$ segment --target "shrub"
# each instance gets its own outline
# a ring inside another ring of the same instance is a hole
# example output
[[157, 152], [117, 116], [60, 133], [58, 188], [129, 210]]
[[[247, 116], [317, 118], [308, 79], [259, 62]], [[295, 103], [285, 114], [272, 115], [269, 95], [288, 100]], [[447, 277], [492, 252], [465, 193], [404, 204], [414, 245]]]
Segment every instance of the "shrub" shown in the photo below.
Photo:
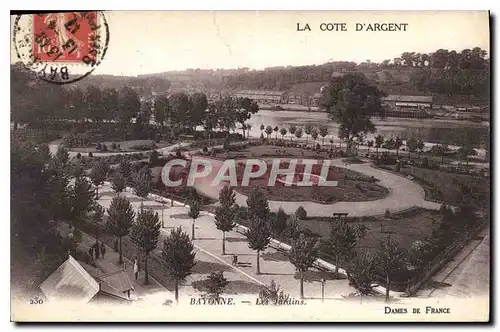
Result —
[[208, 153], [208, 147], [206, 146], [204, 146], [202, 150], [204, 153]]
[[299, 219], [303, 220], [307, 218], [307, 211], [301, 206], [299, 206], [296, 211], [295, 214]]
[[89, 152], [88, 156], [89, 158], [93, 158], [93, 153], [91, 152]]
[[391, 215], [389, 209], [386, 209], [384, 216], [387, 218], [389, 218]]
[[76, 156], [77, 159], [81, 159], [82, 155], [81, 157], [81, 153], [78, 153]]
[[102, 150], [102, 145], [99, 141], [96, 145], [95, 149], [99, 151]]
[[316, 150], [321, 150], [321, 146], [318, 142], [316, 145]]
[[103, 152], [107, 152], [108, 150], [108, 148], [106, 144], [102, 144], [102, 150]]
[[424, 157], [422, 160], [422, 168], [429, 168], [429, 162], [427, 157]]
[[112, 149], [115, 150], [117, 149], [117, 145], [114, 141], [112, 144]]

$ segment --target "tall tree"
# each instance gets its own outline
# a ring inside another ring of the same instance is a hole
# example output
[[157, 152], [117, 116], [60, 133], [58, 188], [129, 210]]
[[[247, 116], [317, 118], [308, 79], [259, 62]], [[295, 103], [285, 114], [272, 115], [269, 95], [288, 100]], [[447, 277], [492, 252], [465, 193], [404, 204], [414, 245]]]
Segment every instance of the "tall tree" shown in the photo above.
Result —
[[132, 175], [133, 187], [134, 194], [141, 197], [141, 203], [147, 198], [152, 189], [153, 185], [153, 177], [151, 171], [148, 167], [144, 167], [137, 172]]
[[89, 178], [90, 178], [92, 183], [95, 187], [96, 192], [95, 197], [96, 201], [99, 197], [98, 195], [99, 191], [99, 186], [103, 184], [106, 179], [107, 175], [109, 171], [109, 165], [103, 160], [99, 160], [94, 163], [91, 170], [89, 174]]
[[258, 217], [254, 217], [250, 219], [249, 226], [245, 233], [248, 243], [249, 248], [253, 250], [257, 251], [256, 264], [257, 272], [255, 273], [260, 274], [260, 252], [266, 249], [270, 242], [271, 238], [271, 232], [267, 220]]
[[384, 116], [384, 109], [382, 106], [380, 98], [385, 95], [378, 88], [367, 83], [364, 75], [359, 73], [349, 73], [342, 77], [332, 79], [328, 87], [325, 92], [325, 100], [323, 106], [331, 118], [339, 124], [339, 138], [347, 140], [347, 150], [351, 150], [351, 144], [354, 137], [359, 137], [363, 134], [371, 133], [375, 132], [375, 127], [370, 118], [376, 114]]
[[300, 277], [300, 296], [302, 300], [304, 297], [304, 291], [303, 287], [304, 275], [308, 270], [314, 263], [317, 258], [317, 250], [316, 246], [317, 240], [313, 238], [309, 238], [302, 234], [298, 238], [294, 239], [292, 243], [292, 247], [289, 253], [289, 257], [290, 261], [295, 267]]
[[295, 136], [298, 140], [299, 139], [303, 136], [303, 132], [301, 128], [298, 128], [295, 132]]
[[329, 132], [328, 127], [325, 125], [323, 125], [319, 127], [319, 133], [322, 138], [322, 146], [324, 146], [324, 141]]
[[86, 219], [87, 215], [92, 209], [94, 202], [93, 197], [94, 193], [90, 182], [82, 175], [74, 179], [75, 180], [70, 192], [71, 209], [70, 214], [72, 222], [76, 223], [78, 224]]
[[129, 87], [126, 86], [119, 91], [119, 113], [118, 118], [122, 126], [122, 130], [126, 131], [130, 129], [130, 122], [136, 115], [140, 111], [141, 105], [139, 97], [136, 91]]
[[104, 216], [105, 212], [105, 210], [100, 204], [96, 203], [93, 207], [92, 221], [94, 225], [95, 229], [95, 233], [97, 256], [99, 256], [98, 252], [99, 252], [99, 241], [99, 233]]
[[392, 276], [400, 269], [404, 259], [404, 252], [398, 248], [398, 243], [389, 236], [381, 242], [377, 252], [377, 259], [379, 262], [379, 266], [385, 275], [386, 277], [386, 301], [390, 301], [389, 300], [391, 281]]
[[292, 142], [293, 136], [294, 136], [297, 129], [297, 126], [294, 124], [293, 124], [289, 126], [289, 130], [290, 134], [291, 134], [290, 139]]
[[280, 207], [277, 213], [276, 214], [274, 219], [272, 223], [272, 229], [274, 234], [277, 235], [281, 235], [285, 230], [287, 226], [287, 222], [288, 216], [282, 208]]
[[102, 102], [103, 116], [103, 120], [107, 120], [109, 121], [113, 120], [118, 119], [119, 94], [117, 90], [113, 88], [104, 88], [102, 94]]
[[280, 129], [280, 133], [282, 137], [282, 140], [284, 140], [284, 137], [287, 133], [287, 129], [283, 127], [283, 128]]
[[169, 111], [170, 106], [169, 101], [167, 95], [160, 95], [162, 96], [158, 96], [155, 100], [154, 108], [154, 112], [155, 122], [163, 127], [167, 118], [170, 116], [170, 109]]
[[231, 231], [235, 226], [234, 220], [236, 216], [235, 199], [235, 194], [233, 189], [229, 186], [224, 186], [219, 193], [219, 204], [216, 209], [215, 214], [215, 224], [217, 228], [222, 231], [222, 254], [225, 255], [225, 233]]
[[145, 285], [149, 284], [148, 263], [149, 254], [156, 249], [160, 233], [161, 223], [160, 225], [158, 213], [155, 212], [150, 208], [138, 210], [136, 222], [131, 226], [130, 236], [131, 240], [139, 249], [143, 251], [145, 260]]
[[131, 204], [127, 198], [122, 196], [115, 196], [112, 200], [110, 206], [107, 211], [108, 215], [107, 222], [106, 226], [110, 233], [119, 238], [119, 259], [118, 263], [121, 265], [123, 263], [122, 254], [122, 237], [128, 235], [131, 228], [134, 222], [135, 213]]
[[256, 188], [247, 199], [246, 204], [247, 202], [249, 216], [252, 218], [257, 217], [261, 219], [268, 219], [270, 212], [268, 202], [263, 192]]
[[123, 176], [126, 182], [127, 183], [131, 181], [132, 169], [132, 167], [130, 161], [126, 159], [125, 159], [120, 162], [118, 170]]
[[371, 295], [374, 293], [373, 289], [374, 281], [376, 277], [376, 268], [377, 260], [374, 254], [364, 251], [356, 251], [346, 263], [346, 271], [347, 277], [351, 285], [358, 291], [362, 298], [365, 295]]
[[192, 228], [191, 237], [193, 241], [195, 238], [195, 223], [196, 219], [200, 216], [200, 209], [201, 211], [200, 203], [198, 199], [192, 199], [189, 205], [190, 208], [188, 214], [189, 216], [192, 220]]
[[122, 173], [119, 171], [115, 171], [111, 179], [111, 186], [113, 190], [118, 195], [125, 190], [126, 186], [126, 180]]
[[265, 130], [265, 132], [267, 136], [268, 143], [269, 145], [269, 140], [271, 133], [272, 135], [273, 129], [270, 125], [268, 125]]
[[313, 130], [313, 126], [310, 124], [306, 124], [304, 128], [304, 130], [305, 134], [309, 136], [307, 136], [306, 137], [306, 146], [308, 143], [308, 138], [311, 133]]
[[190, 105], [188, 95], [184, 93], [176, 93], [171, 95], [169, 99], [171, 112], [171, 120], [174, 124], [182, 126], [182, 127], [186, 127], [189, 120], [185, 115], [188, 114]]
[[196, 126], [201, 125], [207, 109], [208, 105], [207, 98], [204, 93], [197, 92], [189, 96], [189, 111], [187, 115], [188, 119], [188, 126], [194, 130], [196, 129]]
[[311, 132], [311, 138], [312, 138], [314, 142], [313, 144], [316, 145], [316, 140], [318, 137], [318, 131], [314, 128]]
[[376, 153], [378, 159], [378, 150], [384, 143], [384, 137], [380, 134], [375, 137], [375, 141]]
[[179, 281], [185, 280], [185, 278], [191, 274], [191, 269], [196, 265], [194, 247], [187, 233], [183, 232], [180, 227], [175, 230], [172, 230], [169, 236], [164, 240], [161, 258], [169, 275], [175, 280], [175, 299], [178, 303], [178, 287]]
[[355, 226], [348, 224], [344, 219], [338, 220], [332, 218], [330, 223], [331, 227], [329, 237], [321, 240], [321, 251], [327, 255], [332, 256], [335, 261], [335, 273], [337, 280], [339, 277], [339, 265], [347, 262], [352, 256], [358, 239], [366, 234], [366, 228], [364, 225], [360, 226]]

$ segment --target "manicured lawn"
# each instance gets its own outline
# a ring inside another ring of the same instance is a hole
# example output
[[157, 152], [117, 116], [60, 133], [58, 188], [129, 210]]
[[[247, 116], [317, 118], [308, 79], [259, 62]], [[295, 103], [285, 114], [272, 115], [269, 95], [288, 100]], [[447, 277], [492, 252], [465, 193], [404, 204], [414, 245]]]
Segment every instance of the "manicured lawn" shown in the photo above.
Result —
[[[389, 235], [398, 242], [401, 248], [407, 248], [416, 241], [431, 235], [433, 229], [438, 226], [441, 220], [440, 211], [428, 210], [420, 208], [410, 210], [387, 217], [375, 217], [349, 218], [351, 224], [363, 224], [369, 228], [365, 236], [358, 241], [358, 248], [374, 250], [378, 247], [381, 241]], [[309, 218], [300, 222], [301, 226], [309, 229], [314, 233], [322, 237], [328, 237], [331, 229], [330, 221], [326, 218]]]
[[473, 194], [477, 196], [479, 200], [485, 200], [480, 197], [489, 197], [490, 187], [489, 178], [484, 178], [468, 175], [444, 172], [436, 170], [414, 167], [405, 167], [399, 172], [403, 175], [412, 175], [415, 181], [419, 183], [425, 190], [426, 194], [426, 199], [443, 202], [447, 204], [457, 205], [462, 203], [463, 193], [462, 185], [469, 186]]

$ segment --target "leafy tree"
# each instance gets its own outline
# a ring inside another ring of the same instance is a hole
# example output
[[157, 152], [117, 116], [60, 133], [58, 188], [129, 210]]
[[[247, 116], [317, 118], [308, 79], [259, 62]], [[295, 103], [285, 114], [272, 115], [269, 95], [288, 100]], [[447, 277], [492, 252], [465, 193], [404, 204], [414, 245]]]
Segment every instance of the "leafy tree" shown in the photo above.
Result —
[[118, 195], [125, 190], [126, 186], [126, 180], [122, 173], [120, 171], [116, 171], [113, 175], [111, 179], [111, 186], [113, 190]]
[[229, 283], [223, 274], [223, 271], [215, 271], [210, 273], [206, 280], [204, 280], [203, 284], [206, 289], [209, 296], [215, 298], [219, 298], [221, 294], [222, 294], [224, 289], [228, 284]]
[[278, 125], [277, 127], [276, 125], [273, 129], [274, 133], [275, 131], [276, 136], [275, 139], [276, 137], [276, 141], [278, 137], [277, 137], [279, 129]]
[[319, 127], [319, 134], [322, 138], [322, 146], [324, 146], [324, 141], [326, 136], [328, 135], [329, 131], [327, 126], [323, 125]]
[[476, 150], [471, 146], [466, 144], [466, 145], [461, 146], [457, 151], [457, 156], [458, 156], [460, 160], [465, 160], [466, 162], [467, 167], [469, 162], [468, 157], [471, 156], [475, 156], [478, 154]]
[[378, 159], [378, 150], [384, 143], [384, 137], [380, 134], [375, 137], [375, 141], [376, 153]]
[[160, 225], [158, 213], [155, 212], [150, 208], [138, 210], [136, 223], [133, 223], [130, 233], [130, 239], [138, 248], [144, 252], [145, 262], [145, 285], [149, 284], [148, 263], [149, 254], [156, 249], [160, 233], [161, 223]]
[[305, 220], [307, 217], [307, 211], [301, 206], [299, 206], [296, 211], [295, 214], [296, 217], [300, 220]]
[[161, 257], [168, 274], [175, 280], [175, 299], [178, 303], [178, 285], [179, 281], [182, 281], [191, 274], [191, 269], [196, 265], [194, 247], [187, 233], [183, 232], [180, 227], [171, 231], [169, 236], [164, 240]]
[[134, 222], [135, 213], [131, 204], [126, 197], [119, 196], [115, 196], [112, 200], [110, 206], [107, 211], [108, 215], [107, 222], [106, 226], [110, 233], [119, 238], [119, 259], [118, 263], [121, 265], [123, 263], [122, 256], [122, 237], [128, 235], [131, 228]]
[[159, 160], [160, 154], [157, 150], [153, 150], [150, 155], [149, 164], [152, 166], [156, 166], [158, 164]]
[[105, 210], [101, 205], [96, 203], [93, 207], [92, 221], [94, 225], [95, 229], [96, 246], [96, 250], [97, 252], [96, 256], [99, 256], [99, 248], [100, 250], [99, 243], [99, 231], [104, 218]]
[[391, 282], [391, 278], [395, 272], [400, 269], [404, 259], [404, 252], [398, 248], [398, 243], [389, 236], [381, 242], [380, 246], [377, 252], [377, 259], [379, 263], [379, 266], [385, 275], [386, 277], [386, 301], [389, 301], [390, 290]]
[[376, 277], [376, 267], [377, 261], [375, 255], [367, 251], [356, 251], [348, 261], [346, 261], [346, 272], [349, 283], [354, 288], [360, 293], [361, 297], [365, 295], [371, 295], [374, 293], [372, 284]]
[[273, 129], [271, 126], [267, 126], [265, 130], [265, 132], [267, 136], [268, 143], [269, 145], [269, 138], [272, 133]]
[[287, 129], [283, 127], [283, 128], [280, 129], [280, 133], [282, 137], [282, 140], [284, 140], [284, 137], [287, 133]]
[[312, 267], [317, 257], [316, 239], [307, 237], [302, 233], [298, 238], [294, 239], [292, 243], [292, 247], [289, 253], [290, 262], [294, 265], [300, 276], [300, 296], [302, 300], [304, 297], [303, 283], [304, 279], [304, 273], [306, 273], [310, 267]]
[[201, 125], [203, 118], [205, 115], [205, 111], [207, 110], [208, 104], [206, 96], [204, 93], [196, 92], [189, 96], [189, 104], [187, 118], [187, 125], [195, 130], [196, 126]]
[[233, 189], [229, 186], [224, 186], [219, 193], [219, 206], [217, 206], [215, 213], [215, 224], [217, 228], [222, 231], [222, 254], [225, 255], [225, 233], [231, 231], [235, 226], [234, 220], [236, 216], [235, 198], [235, 194]]
[[420, 158], [420, 154], [423, 150], [425, 148], [425, 144], [423, 140], [418, 140], [417, 144], [418, 154], [418, 158]]
[[411, 153], [416, 151], [418, 147], [418, 142], [416, 138], [412, 136], [411, 138], [407, 139], [406, 144], [407, 148], [408, 146], [409, 157], [411, 160]]
[[57, 150], [54, 159], [57, 164], [61, 167], [63, 168], [67, 166], [69, 161], [69, 153], [68, 149], [61, 145], [60, 145]]
[[370, 148], [372, 148], [374, 144], [374, 141], [372, 140], [368, 140], [370, 141], [367, 141], [368, 151], [368, 155], [370, 152]]
[[270, 228], [266, 220], [256, 216], [250, 219], [249, 226], [245, 233], [248, 243], [249, 248], [257, 251], [257, 261], [256, 259], [257, 274], [260, 274], [260, 252], [266, 249], [269, 244], [271, 239], [271, 235]]
[[287, 226], [287, 222], [288, 216], [281, 207], [280, 207], [278, 211], [275, 216], [274, 220], [272, 224], [272, 229], [274, 234], [278, 235], [282, 234], [285, 230]]
[[170, 109], [169, 101], [167, 95], [163, 94], [155, 99], [154, 111], [155, 121], [156, 123], [161, 125], [163, 127], [167, 118], [170, 116], [170, 112], [169, 107]]
[[[313, 126], [310, 124], [306, 124], [304, 128], [304, 130], [305, 134], [310, 135], [311, 135], [312, 129], [313, 131]], [[308, 136], [306, 136], [306, 146], [308, 142]]]
[[134, 188], [134, 194], [142, 198], [142, 203], [145, 198], [147, 198], [152, 189], [153, 185], [152, 181], [153, 177], [151, 171], [148, 167], [144, 167], [137, 172], [132, 175], [132, 179]]
[[339, 130], [339, 138], [347, 140], [347, 150], [350, 150], [352, 141], [355, 137], [359, 137], [363, 134], [371, 133], [375, 132], [375, 127], [370, 118], [376, 114], [384, 117], [384, 110], [381, 104], [380, 98], [384, 95], [378, 88], [367, 83], [364, 75], [360, 73], [350, 73], [338, 78], [333, 78], [325, 92], [325, 101], [323, 105], [330, 117], [340, 125]]
[[265, 196], [263, 192], [257, 189], [255, 189], [247, 199], [246, 203], [248, 207], [248, 211], [250, 218], [257, 217], [261, 219], [268, 219], [270, 212], [268, 201]]
[[75, 223], [80, 223], [87, 217], [87, 213], [91, 211], [93, 207], [94, 203], [92, 186], [91, 185], [86, 178], [82, 174], [82, 176], [75, 178], [75, 182], [70, 190], [70, 199], [72, 208], [70, 212], [71, 220]]
[[130, 161], [126, 159], [125, 159], [120, 162], [118, 170], [123, 176], [126, 182], [129, 182], [131, 178], [132, 171], [132, 167]]
[[314, 146], [317, 144], [315, 143], [317, 138], [318, 138], [318, 131], [315, 129], [314, 128], [311, 132], [311, 136], [314, 142]]
[[352, 256], [357, 243], [357, 240], [365, 235], [366, 231], [366, 227], [364, 225], [358, 226], [352, 226], [342, 219], [338, 220], [332, 218], [331, 223], [331, 230], [328, 238], [323, 238], [321, 241], [321, 251], [335, 259], [335, 272], [336, 278], [339, 278], [339, 265], [347, 262]]
[[109, 165], [104, 161], [98, 161], [93, 164], [93, 165], [91, 170], [89, 174], [89, 178], [91, 179], [93, 185], [95, 185], [96, 194], [95, 197], [96, 201], [99, 197], [98, 194], [99, 186], [103, 184], [106, 179], [107, 175], [109, 171]]
[[189, 97], [187, 94], [180, 92], [182, 93], [175, 93], [171, 95], [169, 99], [171, 111], [171, 121], [176, 124], [180, 125], [182, 127], [188, 127], [190, 120], [186, 115], [188, 114], [190, 106]]
[[403, 144], [403, 143], [402, 139], [398, 136], [395, 140], [394, 147], [396, 150], [397, 157], [399, 157], [399, 150]]
[[299, 218], [294, 214], [289, 216], [287, 220], [286, 233], [289, 238], [294, 239], [298, 238], [298, 237], [301, 233]]
[[195, 223], [196, 219], [200, 216], [200, 203], [198, 199], [193, 199], [190, 203], [189, 205], [190, 207], [188, 214], [189, 216], [192, 220], [192, 237], [191, 237], [194, 241], [195, 237]]
[[119, 112], [118, 119], [121, 124], [124, 131], [130, 128], [130, 122], [136, 115], [141, 109], [141, 105], [139, 97], [136, 91], [129, 87], [125, 85], [119, 92]]
[[295, 136], [298, 140], [299, 139], [303, 136], [303, 132], [301, 128], [298, 128], [295, 132]]
[[293, 124], [289, 126], [289, 129], [288, 129], [291, 135], [290, 136], [290, 140], [292, 141], [293, 136], [294, 136], [297, 129], [297, 126], [294, 124]]

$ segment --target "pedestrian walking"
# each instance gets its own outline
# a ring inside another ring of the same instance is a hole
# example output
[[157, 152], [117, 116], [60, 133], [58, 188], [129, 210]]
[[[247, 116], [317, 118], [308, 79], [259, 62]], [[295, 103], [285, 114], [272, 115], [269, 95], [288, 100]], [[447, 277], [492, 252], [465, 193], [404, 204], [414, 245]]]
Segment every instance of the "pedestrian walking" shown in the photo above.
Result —
[[138, 278], [139, 268], [138, 264], [138, 260], [139, 259], [135, 258], [134, 263], [134, 270], [135, 280], [139, 279]]
[[101, 242], [101, 246], [100, 249], [102, 257], [103, 260], [105, 255], [106, 249], [106, 248], [103, 242]]
[[91, 259], [93, 259], [93, 249], [91, 246], [88, 251], [88, 253]]

